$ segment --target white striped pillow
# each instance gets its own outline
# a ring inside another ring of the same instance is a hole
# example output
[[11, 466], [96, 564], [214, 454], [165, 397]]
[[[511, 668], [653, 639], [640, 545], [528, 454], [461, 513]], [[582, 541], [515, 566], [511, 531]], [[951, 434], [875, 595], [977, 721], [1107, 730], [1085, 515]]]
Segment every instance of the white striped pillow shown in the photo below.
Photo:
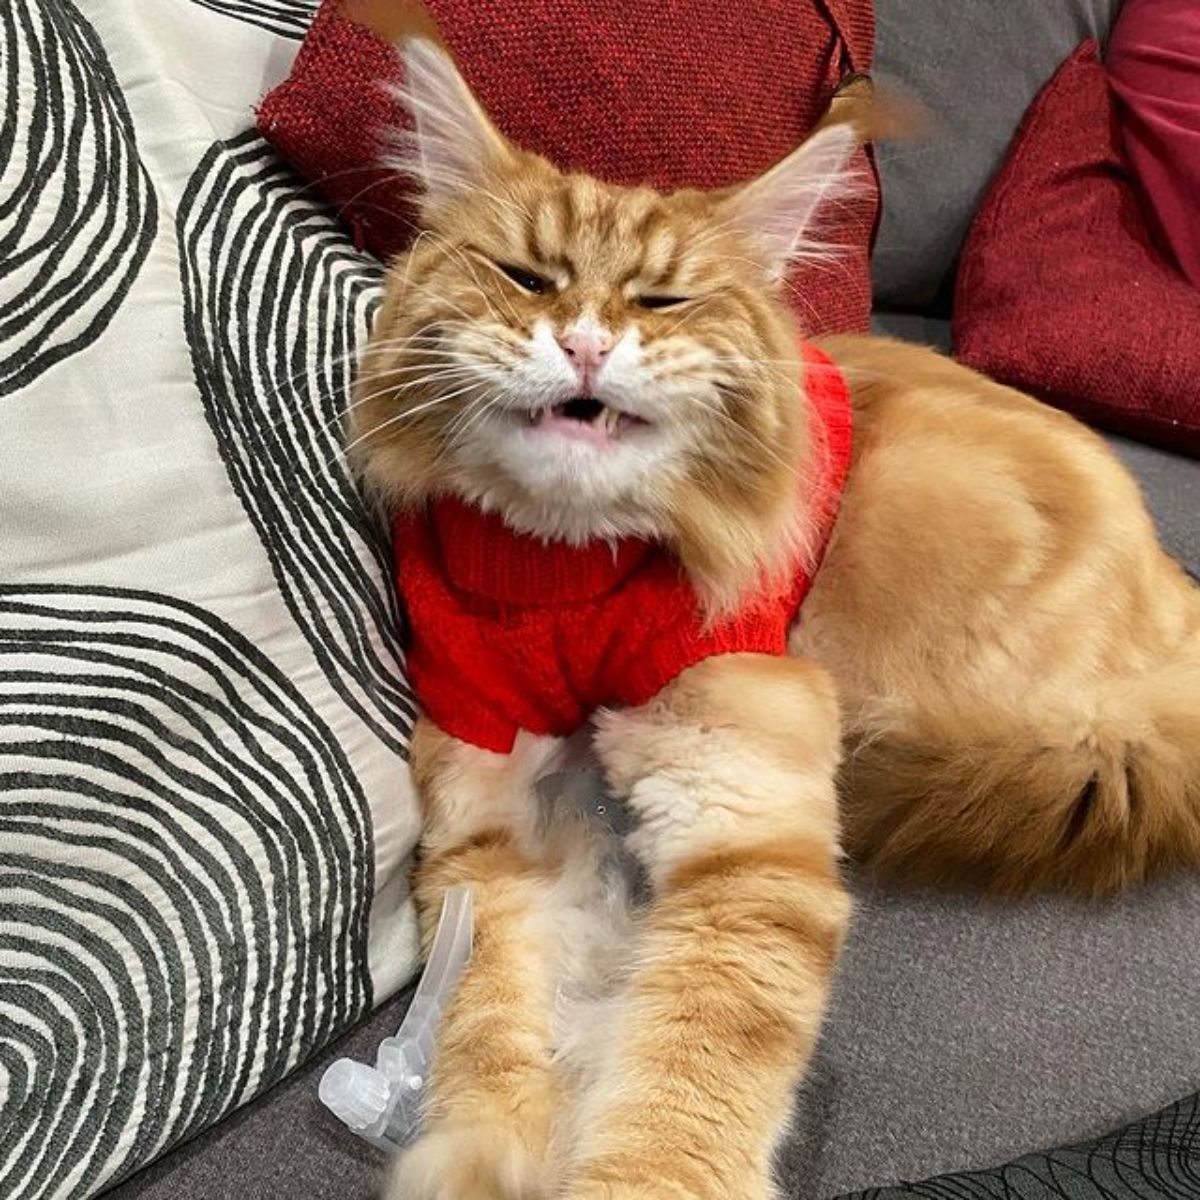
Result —
[[418, 829], [405, 749], [414, 711], [404, 682], [385, 538], [361, 505], [340, 458], [340, 422], [355, 350], [378, 294], [379, 266], [349, 247], [332, 215], [277, 162], [253, 130], [252, 103], [286, 71], [315, 0], [159, 0], [152, 16], [111, 0], [10, 0], [0, 8], [0, 61], [10, 65], [0, 137], [0, 925], [0, 1195], [11, 1200], [88, 1195], [130, 1172], [268, 1086], [397, 987], [413, 970], [417, 945], [404, 868]]

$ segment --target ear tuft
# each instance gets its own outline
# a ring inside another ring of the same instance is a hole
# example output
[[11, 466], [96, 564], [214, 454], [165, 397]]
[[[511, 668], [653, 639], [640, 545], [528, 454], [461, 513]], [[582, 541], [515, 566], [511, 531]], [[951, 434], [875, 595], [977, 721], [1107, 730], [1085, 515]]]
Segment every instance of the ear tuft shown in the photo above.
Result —
[[511, 147], [487, 117], [446, 50], [428, 38], [418, 37], [404, 43], [405, 84], [397, 90], [397, 97], [412, 116], [413, 130], [398, 135], [394, 152], [385, 159], [385, 165], [412, 176], [421, 185], [424, 204], [442, 202], [477, 187], [484, 177], [511, 153]]
[[848, 164], [861, 140], [852, 122], [839, 122], [820, 127], [800, 147], [761, 176], [733, 191], [727, 202], [733, 224], [743, 229], [758, 244], [763, 262], [773, 277], [782, 278], [791, 262], [829, 258], [832, 250], [813, 234], [822, 208], [854, 196], [859, 191], [859, 176]]

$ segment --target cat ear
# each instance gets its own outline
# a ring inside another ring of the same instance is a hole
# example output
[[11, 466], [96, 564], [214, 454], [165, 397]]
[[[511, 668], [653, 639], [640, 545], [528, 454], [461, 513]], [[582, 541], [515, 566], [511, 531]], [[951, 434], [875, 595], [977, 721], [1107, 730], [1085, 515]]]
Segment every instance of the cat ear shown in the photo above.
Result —
[[413, 176], [422, 187], [425, 202], [437, 203], [478, 186], [488, 173], [512, 154], [512, 147], [491, 122], [463, 79], [448, 52], [427, 37], [409, 39], [403, 47], [406, 81], [397, 96], [412, 116], [413, 130], [400, 136], [398, 151], [387, 160], [388, 165]]
[[726, 220], [747, 232], [758, 247], [763, 264], [774, 278], [782, 278], [790, 262], [826, 258], [832, 251], [815, 236], [814, 231], [821, 208], [856, 193], [858, 178], [848, 164], [861, 139], [852, 122], [840, 122], [819, 127], [799, 148], [756, 179], [731, 191], [724, 203]]

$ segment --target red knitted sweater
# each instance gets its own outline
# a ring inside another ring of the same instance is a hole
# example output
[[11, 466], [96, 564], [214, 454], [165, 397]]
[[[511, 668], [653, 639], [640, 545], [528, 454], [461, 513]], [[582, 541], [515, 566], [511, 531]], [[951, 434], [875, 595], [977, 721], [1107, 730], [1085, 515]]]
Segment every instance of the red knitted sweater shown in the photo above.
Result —
[[[444, 731], [468, 743], [500, 753], [511, 751], [518, 730], [565, 737], [580, 727], [597, 707], [642, 705], [683, 670], [710, 656], [732, 652], [785, 653], [788, 629], [815, 575], [799, 570], [783, 589], [755, 596], [737, 612], [714, 626], [705, 623], [694, 589], [671, 554], [660, 545], [633, 539], [574, 547], [512, 532], [499, 517], [447, 497], [419, 513], [399, 516], [395, 528], [397, 582], [412, 628], [407, 663], [410, 679], [428, 716]], [[849, 464], [852, 428], [847, 386], [828, 356], [805, 344], [807, 399], [823, 423], [824, 470], [814, 498], [825, 544], [832, 529]]]

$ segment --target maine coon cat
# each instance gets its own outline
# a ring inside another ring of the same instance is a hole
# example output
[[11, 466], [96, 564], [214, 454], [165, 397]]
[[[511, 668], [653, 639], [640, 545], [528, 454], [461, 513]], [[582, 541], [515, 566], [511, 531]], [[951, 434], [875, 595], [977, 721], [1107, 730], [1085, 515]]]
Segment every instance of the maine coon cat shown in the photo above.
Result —
[[[587, 831], [540, 811], [535, 783], [562, 755], [561, 738], [485, 725], [475, 744], [422, 720], [412, 748], [426, 822], [415, 888], [427, 928], [448, 885], [466, 882], [476, 892], [477, 948], [440, 1037], [426, 1134], [397, 1164], [395, 1199], [769, 1197], [772, 1153], [817, 1030], [851, 909], [838, 867], [843, 844], [868, 867], [919, 880], [965, 880], [1008, 893], [1043, 887], [1103, 893], [1200, 858], [1200, 593], [1159, 547], [1136, 486], [1099, 439], [1072, 420], [927, 351], [876, 338], [834, 337], [809, 354], [779, 296], [788, 263], [814, 252], [820, 206], [845, 194], [856, 125], [832, 120], [763, 177], [724, 192], [662, 195], [562, 173], [497, 133], [440, 47], [420, 38], [405, 47], [413, 134], [399, 164], [420, 182], [420, 237], [392, 268], [353, 400], [352, 436], [364, 482], [411, 529], [432, 539], [414, 603], [438, 587], [436, 564], [491, 528], [549, 555], [599, 548], [617, 565], [629, 545], [658, 547], [686, 582], [698, 630], [721, 629], [761, 592], [824, 556], [784, 655], [715, 652], [678, 673], [641, 703], [593, 713], [594, 751], [638, 820], [629, 841], [644, 865], [653, 897], [634, 917], [613, 901]], [[828, 545], [813, 501], [830, 445], [810, 398], [827, 370], [848, 383], [854, 418], [853, 463]], [[564, 1024], [563, 979], [577, 981], [593, 1001], [586, 1037]], [[465, 621], [482, 601], [449, 588], [439, 600]], [[517, 622], [538, 599], [521, 593]]]

